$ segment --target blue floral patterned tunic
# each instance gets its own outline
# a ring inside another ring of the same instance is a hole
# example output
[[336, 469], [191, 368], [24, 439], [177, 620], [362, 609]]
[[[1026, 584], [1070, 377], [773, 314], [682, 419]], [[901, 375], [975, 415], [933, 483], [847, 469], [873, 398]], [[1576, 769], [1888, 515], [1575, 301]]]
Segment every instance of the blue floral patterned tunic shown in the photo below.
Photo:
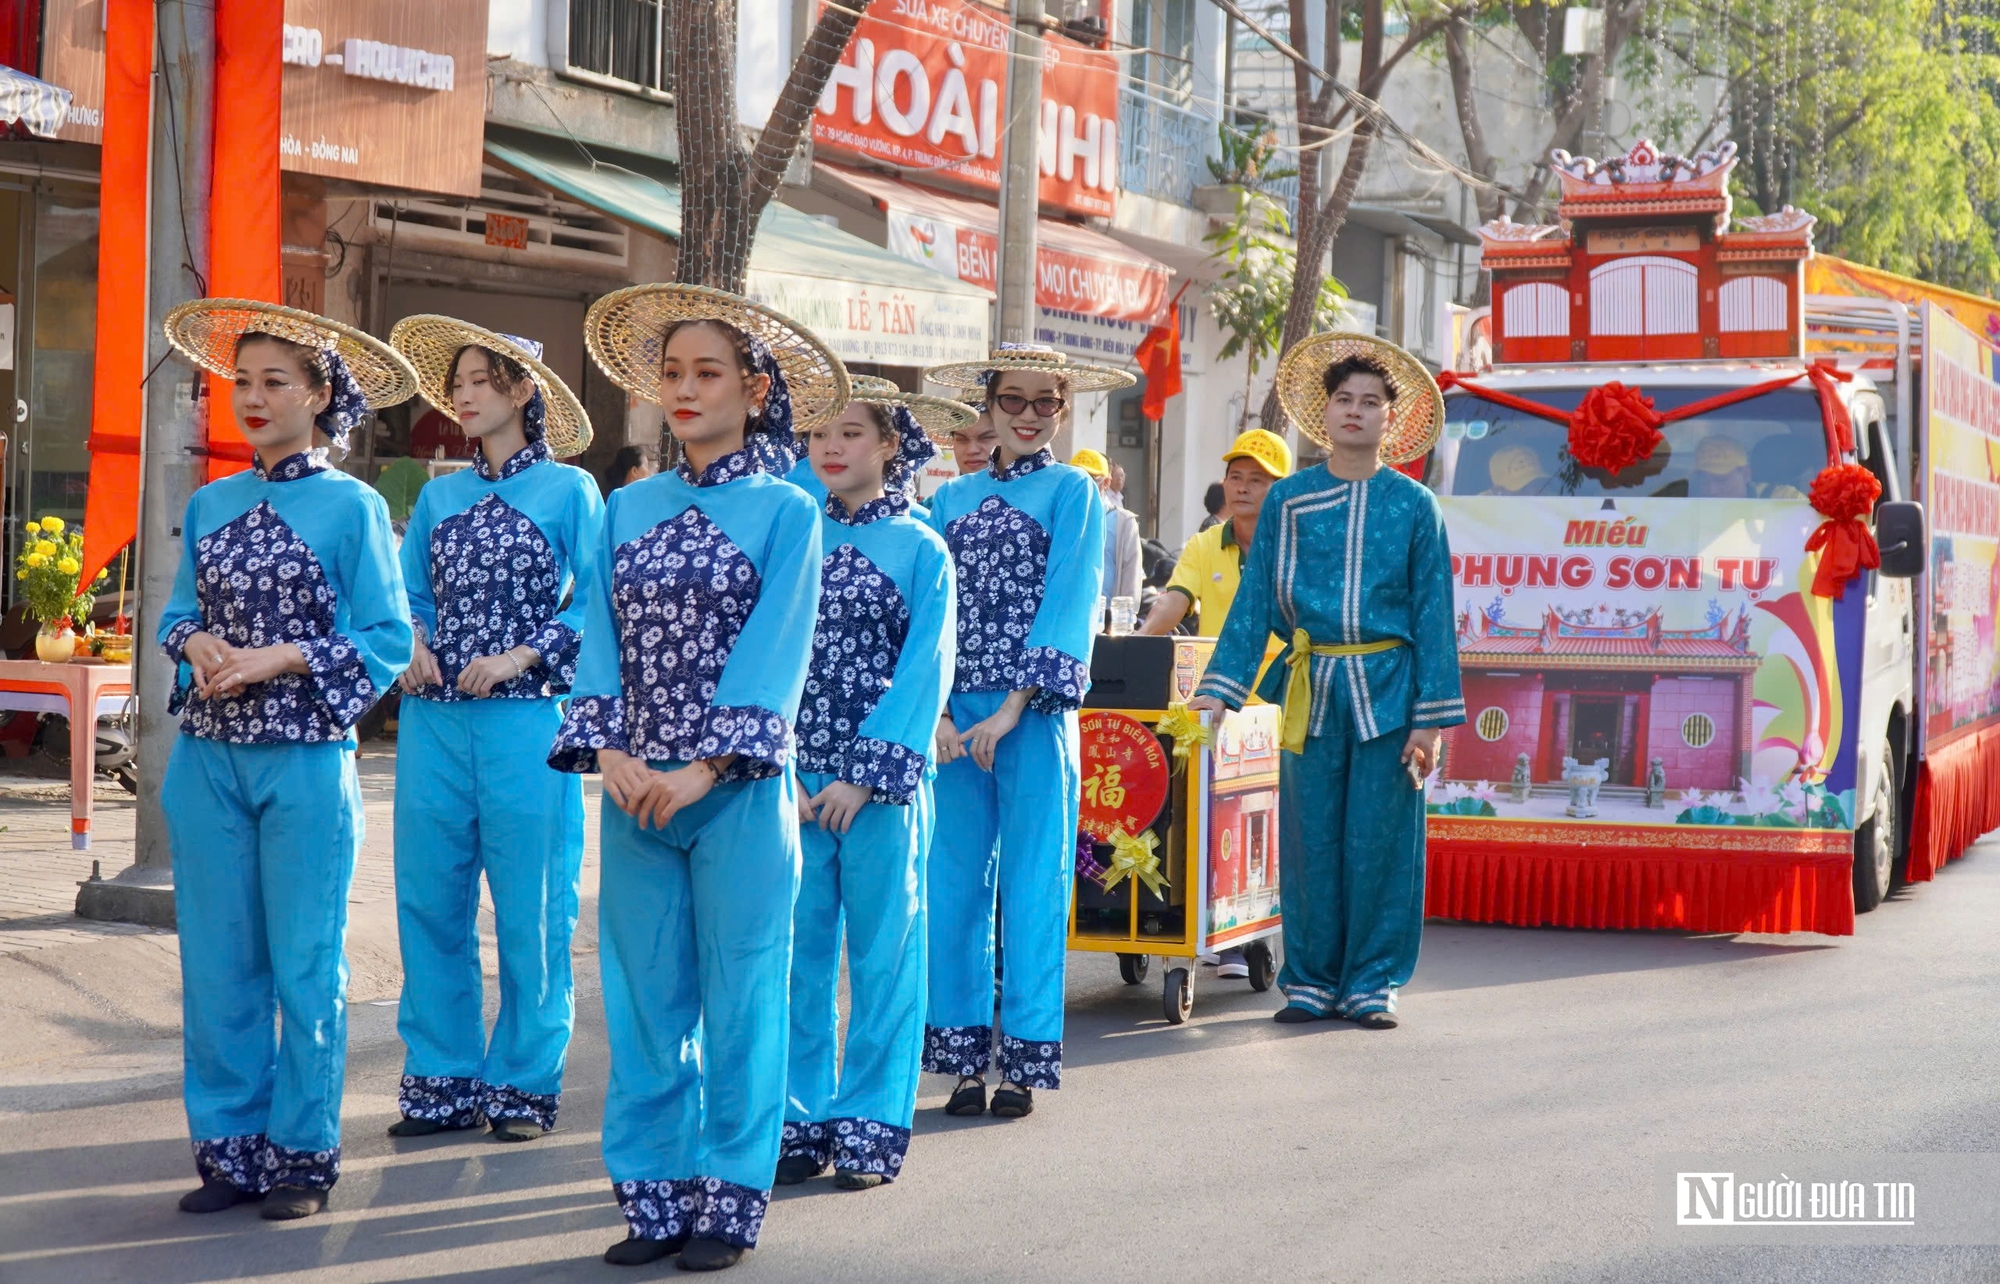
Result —
[[948, 481], [932, 499], [930, 522], [947, 542], [959, 585], [955, 693], [1038, 689], [1028, 707], [1051, 714], [1079, 708], [1087, 689], [1095, 607], [1101, 584], [1104, 508], [1094, 483], [1080, 469], [1058, 464], [1046, 449], [1003, 466], [997, 453], [990, 469]]
[[[200, 488], [189, 500], [183, 523], [184, 555], [161, 625], [160, 644], [180, 668], [169, 711], [183, 712], [182, 733], [241, 745], [350, 741], [353, 727], [410, 661], [412, 629], [385, 501], [372, 488], [326, 464], [323, 450], [290, 455], [268, 470], [261, 465]], [[232, 696], [209, 698], [192, 693], [192, 669], [183, 661], [185, 644], [196, 632], [208, 632], [235, 647], [298, 645], [310, 669], [307, 674], [284, 673]]]
[[1457, 649], [1449, 549], [1441, 509], [1428, 488], [1385, 466], [1363, 483], [1337, 479], [1322, 465], [1280, 479], [1268, 492], [1239, 588], [1198, 692], [1237, 708], [1245, 701], [1272, 633], [1288, 645], [1269, 667], [1257, 694], [1274, 703], [1282, 699], [1293, 632], [1303, 628], [1315, 644], [1357, 644], [1393, 640], [1401, 646], [1363, 656], [1313, 656], [1310, 737], [1328, 734], [1345, 715], [1357, 740], [1368, 741], [1406, 727], [1443, 727], [1465, 722]]
[[613, 492], [592, 570], [582, 650], [569, 706], [549, 760], [559, 771], [595, 771], [598, 749], [617, 749], [656, 764], [737, 755], [722, 780], [765, 778], [785, 771], [793, 751], [793, 726], [806, 676], [807, 646], [818, 606], [820, 550], [817, 515], [811, 498], [779, 478], [788, 466], [752, 447], [722, 456], [697, 477], [688, 464]]
[[821, 524], [822, 562], [819, 612], [813, 640], [813, 658], [797, 720], [797, 767], [872, 789], [877, 802], [909, 804], [921, 782], [953, 670], [954, 585], [950, 554], [937, 534], [907, 515], [909, 500], [893, 490], [850, 515], [840, 498], [827, 495]]
[[[472, 466], [429, 482], [420, 493], [402, 548], [402, 564], [417, 632], [435, 654], [443, 681], [419, 692], [424, 698], [449, 701], [469, 698], [456, 685], [460, 673], [473, 660], [527, 645], [543, 658], [524, 673], [494, 686], [489, 698], [539, 698], [568, 691], [576, 666], [586, 591], [577, 574], [596, 547], [603, 507], [595, 482], [582, 470], [553, 462], [544, 443], [536, 440], [509, 458], [495, 476], [481, 451]], [[574, 587], [569, 607], [561, 610], [565, 589]]]

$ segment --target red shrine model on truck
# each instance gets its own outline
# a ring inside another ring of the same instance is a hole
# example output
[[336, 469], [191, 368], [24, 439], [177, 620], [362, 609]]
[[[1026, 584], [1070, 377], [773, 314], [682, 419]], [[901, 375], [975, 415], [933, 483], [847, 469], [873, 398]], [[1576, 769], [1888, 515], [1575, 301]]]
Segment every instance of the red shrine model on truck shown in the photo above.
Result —
[[[1424, 476], [1441, 497], [1451, 534], [1467, 724], [1446, 732], [1444, 763], [1429, 792], [1429, 914], [1517, 924], [1843, 934], [1902, 877], [1925, 879], [2000, 819], [2000, 686], [1995, 675], [1993, 621], [2000, 584], [2000, 349], [1933, 309], [1913, 318], [1903, 302], [1807, 297], [1802, 284], [1815, 219], [1796, 210], [1731, 221], [1731, 144], [1688, 158], [1662, 155], [1646, 142], [1605, 163], [1554, 154], [1563, 191], [1556, 225], [1489, 224], [1481, 231], [1492, 284], [1492, 370], [1447, 373], [1447, 426]], [[1936, 539], [1927, 538], [1921, 498], [1936, 510]]]

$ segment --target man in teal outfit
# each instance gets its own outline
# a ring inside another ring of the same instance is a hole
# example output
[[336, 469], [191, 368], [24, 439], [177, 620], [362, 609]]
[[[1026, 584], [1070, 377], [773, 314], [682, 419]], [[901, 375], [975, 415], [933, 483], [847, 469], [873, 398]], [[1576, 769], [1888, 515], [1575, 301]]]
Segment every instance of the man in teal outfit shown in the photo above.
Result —
[[1278, 979], [1289, 1003], [1274, 1019], [1289, 1024], [1336, 1016], [1375, 1030], [1395, 1027], [1396, 992], [1414, 971], [1423, 914], [1424, 836], [1423, 780], [1435, 765], [1441, 728], [1465, 722], [1457, 660], [1449, 550], [1441, 511], [1431, 491], [1388, 466], [1427, 454], [1441, 426], [1441, 396], [1423, 366], [1401, 349], [1363, 336], [1325, 334], [1298, 344], [1279, 368], [1279, 394], [1289, 416], [1329, 452], [1325, 462], [1272, 484], [1237, 595], [1191, 708], [1217, 714], [1246, 701], [1271, 633], [1288, 643], [1256, 693], [1283, 706], [1280, 833], [1284, 965]]

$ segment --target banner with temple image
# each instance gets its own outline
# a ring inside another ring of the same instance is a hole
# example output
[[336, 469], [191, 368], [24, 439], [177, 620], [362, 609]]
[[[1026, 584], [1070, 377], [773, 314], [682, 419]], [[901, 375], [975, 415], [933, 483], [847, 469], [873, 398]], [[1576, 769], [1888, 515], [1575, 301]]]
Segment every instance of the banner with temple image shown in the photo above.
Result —
[[1446, 732], [1443, 764], [1427, 795], [1431, 815], [1649, 826], [1722, 826], [1767, 829], [1849, 829], [1853, 817], [1852, 679], [1862, 623], [1859, 591], [1837, 603], [1809, 593], [1816, 557], [1803, 546], [1821, 519], [1804, 501], [1568, 498], [1443, 498], [1451, 544], [1460, 659], [1468, 723]]

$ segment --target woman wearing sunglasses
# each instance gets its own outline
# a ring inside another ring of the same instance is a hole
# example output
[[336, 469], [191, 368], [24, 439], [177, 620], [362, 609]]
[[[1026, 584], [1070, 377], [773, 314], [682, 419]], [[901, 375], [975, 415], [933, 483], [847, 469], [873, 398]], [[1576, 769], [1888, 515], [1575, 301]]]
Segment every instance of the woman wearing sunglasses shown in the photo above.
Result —
[[1094, 485], [1082, 470], [1056, 464], [1049, 449], [1074, 393], [1130, 386], [1132, 376], [1109, 368], [1075, 364], [1050, 348], [1002, 347], [990, 360], [929, 369], [927, 379], [960, 389], [983, 388], [1000, 436], [990, 466], [947, 483], [932, 499], [931, 519], [952, 552], [959, 587], [956, 681], [937, 735], [937, 810], [952, 821], [936, 830], [928, 867], [930, 970], [924, 1070], [960, 1076], [946, 1113], [973, 1116], [988, 1110], [985, 1075], [992, 1063], [995, 882], [1007, 972], [1000, 1012], [1000, 1086], [990, 1104], [996, 1117], [1019, 1118], [1033, 1111], [1033, 1089], [1059, 1087], [1062, 1056], [1064, 960], [1079, 798], [1079, 754], [1076, 712], [1084, 696], [1102, 572], [1104, 510]]

